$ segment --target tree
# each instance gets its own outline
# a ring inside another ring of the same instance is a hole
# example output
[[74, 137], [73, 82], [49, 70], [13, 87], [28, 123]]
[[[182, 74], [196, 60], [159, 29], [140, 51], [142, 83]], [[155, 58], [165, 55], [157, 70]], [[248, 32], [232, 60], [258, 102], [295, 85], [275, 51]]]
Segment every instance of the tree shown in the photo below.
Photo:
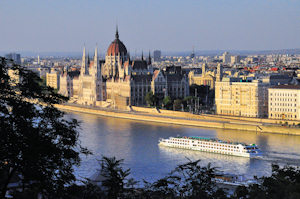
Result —
[[184, 106], [185, 109], [189, 107], [190, 108], [189, 111], [190, 111], [193, 105], [193, 102], [195, 102], [196, 97], [192, 96], [188, 96], [184, 98], [182, 102]]
[[173, 184], [177, 184], [177, 192], [182, 196], [186, 198], [225, 198], [225, 192], [220, 189], [215, 189], [216, 185], [213, 179], [215, 177], [215, 173], [216, 169], [209, 164], [205, 167], [199, 166], [200, 160], [196, 161], [190, 161], [184, 164], [177, 166], [170, 177], [174, 179]]
[[68, 187], [67, 186], [66, 192], [69, 194], [63, 199], [102, 199], [106, 198], [105, 195], [104, 191], [97, 185], [94, 184], [90, 181], [88, 180], [83, 182], [83, 185], [74, 184]]
[[134, 181], [131, 177], [129, 180], [128, 176], [130, 175], [130, 169], [124, 170], [121, 166], [123, 162], [123, 160], [118, 160], [114, 157], [110, 158], [103, 156], [101, 160], [101, 166], [100, 175], [104, 178], [101, 182], [102, 187], [106, 190], [108, 199], [109, 198], [113, 199], [126, 196], [126, 194], [127, 190], [129, 194], [132, 194], [133, 189], [134, 185], [138, 182]]
[[258, 179], [258, 183], [252, 185], [247, 188], [242, 186], [237, 188], [234, 194], [233, 198], [248, 198], [252, 199], [257, 198], [262, 198], [283, 199], [281, 198], [293, 199], [300, 198], [300, 169], [290, 166], [286, 166], [281, 168], [277, 165], [272, 165], [272, 175], [269, 177], [263, 177]]
[[175, 100], [174, 101], [174, 109], [177, 110], [181, 110], [182, 108], [182, 104], [183, 106], [182, 101], [181, 99], [177, 99]]
[[202, 167], [199, 164], [200, 160], [194, 161], [189, 160], [187, 163], [179, 165], [167, 176], [152, 183], [145, 182], [145, 187], [142, 193], [144, 198], [227, 198], [225, 193], [222, 189], [216, 188], [216, 185], [213, 179], [215, 176], [215, 171], [217, 170], [209, 165]]
[[163, 106], [167, 109], [169, 110], [172, 109], [172, 98], [171, 100], [170, 96], [166, 96], [163, 100]]
[[[0, 134], [0, 198], [4, 198], [6, 193], [9, 189], [7, 184], [11, 183], [14, 176], [21, 176], [20, 184], [22, 188], [21, 192], [25, 192], [29, 190], [34, 190], [44, 196], [49, 198], [53, 197], [58, 198], [64, 196], [65, 187], [75, 181], [75, 177], [73, 173], [73, 167], [80, 164], [79, 153], [89, 154], [89, 151], [81, 146], [78, 140], [77, 121], [64, 119], [64, 113], [55, 108], [53, 104], [65, 102], [67, 98], [55, 93], [53, 89], [42, 84], [42, 81], [35, 73], [17, 65], [7, 66], [5, 58], [0, 58], [0, 125], [1, 129]], [[8, 74], [8, 70], [12, 70], [18, 78], [11, 78]]]
[[156, 102], [156, 98], [152, 91], [151, 91], [147, 93], [145, 97], [145, 99], [148, 105], [150, 106], [154, 106], [155, 102]]

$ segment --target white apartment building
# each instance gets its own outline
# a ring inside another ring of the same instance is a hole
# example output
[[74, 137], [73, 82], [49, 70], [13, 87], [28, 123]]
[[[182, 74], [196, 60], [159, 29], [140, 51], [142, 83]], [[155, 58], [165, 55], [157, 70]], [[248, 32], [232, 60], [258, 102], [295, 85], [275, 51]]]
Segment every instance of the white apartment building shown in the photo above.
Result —
[[268, 97], [268, 92], [269, 84], [263, 83], [258, 80], [248, 81], [249, 82], [244, 81], [240, 78], [223, 78], [223, 81], [216, 82], [215, 93], [216, 113], [222, 115], [227, 115], [249, 117], [267, 117], [268, 109], [268, 105], [267, 101]]
[[59, 74], [56, 73], [58, 72], [54, 72], [50, 73], [46, 73], [46, 85], [58, 90], [59, 90], [60, 82], [60, 78]]
[[223, 63], [228, 64], [231, 62], [231, 56], [228, 52], [224, 52], [222, 56]]
[[298, 120], [300, 120], [300, 86], [296, 85], [279, 85], [268, 89], [269, 97], [269, 104], [268, 106], [269, 118], [274, 119]]

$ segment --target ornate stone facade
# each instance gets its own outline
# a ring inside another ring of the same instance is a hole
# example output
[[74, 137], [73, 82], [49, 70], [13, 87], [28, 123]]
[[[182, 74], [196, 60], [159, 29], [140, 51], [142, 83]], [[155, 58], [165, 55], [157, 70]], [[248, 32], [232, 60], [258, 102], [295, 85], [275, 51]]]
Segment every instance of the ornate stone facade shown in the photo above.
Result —
[[98, 56], [98, 52], [97, 48], [95, 49], [94, 60], [90, 61], [89, 57], [85, 55], [85, 47], [84, 49], [82, 59], [82, 63], [81, 70], [79, 78], [78, 87], [78, 99], [77, 103], [85, 105], [90, 105], [94, 106], [99, 104], [102, 99], [102, 83], [101, 68], [99, 62]]
[[142, 56], [141, 60], [131, 60], [126, 48], [121, 40], [120, 42], [118, 30], [116, 30], [115, 39], [108, 48], [105, 57], [105, 61], [100, 61], [98, 57], [97, 47], [96, 49], [93, 61], [92, 62], [83, 50], [82, 63], [80, 74], [78, 78], [72, 78], [65, 74], [62, 75], [60, 93], [61, 93], [70, 97], [72, 102], [85, 105], [107, 107], [124, 108], [130, 105], [134, 105], [141, 106], [146, 104], [145, 97], [147, 93], [151, 91], [155, 94], [163, 96], [169, 95], [173, 98], [183, 98], [187, 96], [189, 92], [187, 76], [182, 73], [181, 67], [169, 67], [158, 76], [156, 70], [152, 69], [150, 53], [147, 61]]
[[223, 73], [221, 64], [218, 64], [217, 69], [217, 73], [214, 72], [216, 71], [208, 71], [207, 69], [207, 65], [205, 62], [202, 66], [202, 73], [200, 74], [195, 73], [195, 71], [190, 71], [189, 74], [189, 84], [192, 85], [192, 84], [209, 86], [211, 90], [212, 89], [215, 89], [215, 85], [216, 81], [220, 81], [222, 78], [222, 73]]

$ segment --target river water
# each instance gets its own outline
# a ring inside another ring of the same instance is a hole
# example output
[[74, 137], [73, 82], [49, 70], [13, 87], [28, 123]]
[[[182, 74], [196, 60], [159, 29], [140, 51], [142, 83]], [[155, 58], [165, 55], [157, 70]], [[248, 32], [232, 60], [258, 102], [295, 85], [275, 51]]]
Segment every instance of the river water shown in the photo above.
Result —
[[[114, 118], [110, 117], [104, 117], [91, 114], [74, 113], [68, 113], [68, 116], [81, 121], [80, 134], [81, 144], [92, 151], [94, 155], [83, 156], [81, 166], [75, 170], [76, 176], [80, 178], [86, 177], [90, 177], [95, 174], [100, 167], [98, 161], [103, 156], [113, 157], [114, 156], [118, 159], [124, 159], [124, 168], [131, 168], [131, 176], [140, 181], [144, 179], [148, 181], [153, 181], [166, 175], [179, 164], [187, 162], [188, 159], [193, 160], [201, 159], [201, 165], [205, 166], [209, 163], [220, 170], [229, 173], [243, 175], [247, 178], [252, 178], [256, 176], [270, 175], [271, 171], [271, 164], [276, 163], [280, 165], [295, 165], [300, 166], [300, 136], [260, 133], [241, 131], [203, 128], [175, 125], [171, 125]], [[177, 135], [184, 136], [197, 136], [215, 138], [223, 140], [249, 143], [256, 143], [263, 152], [263, 157], [249, 159], [244, 157], [239, 157], [181, 149], [163, 147], [158, 145], [159, 138], [166, 138]]]

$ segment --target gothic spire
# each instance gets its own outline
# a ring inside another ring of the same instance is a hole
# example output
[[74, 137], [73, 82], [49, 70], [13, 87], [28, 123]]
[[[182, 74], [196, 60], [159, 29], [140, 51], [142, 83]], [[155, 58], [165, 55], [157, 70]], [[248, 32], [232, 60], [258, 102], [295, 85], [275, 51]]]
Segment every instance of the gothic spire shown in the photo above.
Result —
[[82, 59], [85, 59], [86, 55], [86, 49], [84, 44], [83, 52]]
[[141, 60], [144, 60], [143, 56], [143, 52], [142, 50]]
[[119, 39], [118, 26], [117, 24], [116, 27], [116, 31], [115, 38], [118, 39]]
[[98, 46], [96, 43], [96, 46], [94, 54], [94, 65], [98, 63]]
[[127, 56], [127, 58], [130, 64], [130, 51], [128, 51]]
[[85, 73], [86, 63], [86, 52], [85, 45], [84, 45], [82, 58], [81, 73], [84, 74]]
[[151, 54], [149, 49], [148, 63], [148, 65], [151, 65]]

